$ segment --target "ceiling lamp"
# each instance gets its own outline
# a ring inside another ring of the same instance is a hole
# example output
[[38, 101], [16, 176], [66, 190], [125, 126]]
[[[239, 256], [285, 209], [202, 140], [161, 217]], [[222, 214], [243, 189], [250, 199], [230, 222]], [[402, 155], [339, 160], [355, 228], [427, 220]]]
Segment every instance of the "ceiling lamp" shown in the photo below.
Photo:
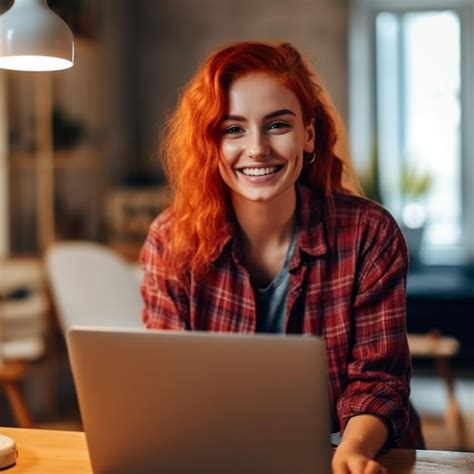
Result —
[[72, 32], [66, 23], [48, 7], [47, 0], [15, 0], [13, 6], [2, 15], [0, 15], [0, 68], [12, 70], [29, 71], [51, 71], [67, 69], [73, 66], [74, 58], [74, 45]]

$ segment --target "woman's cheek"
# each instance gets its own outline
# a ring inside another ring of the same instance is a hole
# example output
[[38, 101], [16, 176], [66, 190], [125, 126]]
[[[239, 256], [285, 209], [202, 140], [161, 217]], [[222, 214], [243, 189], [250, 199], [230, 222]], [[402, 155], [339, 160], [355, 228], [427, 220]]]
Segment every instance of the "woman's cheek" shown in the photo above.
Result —
[[237, 151], [237, 147], [235, 143], [233, 143], [230, 141], [224, 141], [221, 145], [222, 157], [225, 161], [229, 163], [229, 162], [233, 161]]

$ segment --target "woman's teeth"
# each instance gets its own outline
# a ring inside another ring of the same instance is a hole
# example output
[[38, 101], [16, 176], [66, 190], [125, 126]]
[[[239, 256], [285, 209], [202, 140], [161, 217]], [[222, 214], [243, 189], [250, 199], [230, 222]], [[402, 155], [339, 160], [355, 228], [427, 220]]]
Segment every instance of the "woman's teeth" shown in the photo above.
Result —
[[262, 176], [274, 173], [278, 170], [278, 166], [271, 166], [273, 167], [259, 168], [244, 168], [240, 171], [244, 174], [248, 176]]

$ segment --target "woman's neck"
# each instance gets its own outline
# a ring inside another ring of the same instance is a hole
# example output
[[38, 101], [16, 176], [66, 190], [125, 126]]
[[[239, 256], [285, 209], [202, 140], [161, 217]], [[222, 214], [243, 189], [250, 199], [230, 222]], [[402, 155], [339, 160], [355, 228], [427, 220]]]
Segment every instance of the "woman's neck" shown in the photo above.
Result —
[[237, 195], [232, 195], [232, 201], [234, 212], [243, 235], [244, 241], [244, 248], [253, 250], [260, 249], [270, 246], [277, 246], [286, 245], [290, 242], [293, 231], [295, 217], [296, 203], [296, 190], [294, 186], [285, 191], [268, 202], [254, 202]]

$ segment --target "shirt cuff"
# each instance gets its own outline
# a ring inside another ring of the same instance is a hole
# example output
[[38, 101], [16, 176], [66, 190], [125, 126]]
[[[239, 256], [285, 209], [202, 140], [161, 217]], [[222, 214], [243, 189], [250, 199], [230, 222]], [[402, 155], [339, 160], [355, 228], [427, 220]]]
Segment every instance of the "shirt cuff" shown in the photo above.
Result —
[[408, 425], [408, 410], [395, 401], [373, 396], [361, 395], [356, 395], [349, 398], [341, 397], [338, 402], [338, 417], [342, 433], [351, 417], [364, 414], [370, 414], [380, 417], [385, 423], [389, 431], [389, 435], [386, 444], [388, 446], [394, 445], [403, 435]]

